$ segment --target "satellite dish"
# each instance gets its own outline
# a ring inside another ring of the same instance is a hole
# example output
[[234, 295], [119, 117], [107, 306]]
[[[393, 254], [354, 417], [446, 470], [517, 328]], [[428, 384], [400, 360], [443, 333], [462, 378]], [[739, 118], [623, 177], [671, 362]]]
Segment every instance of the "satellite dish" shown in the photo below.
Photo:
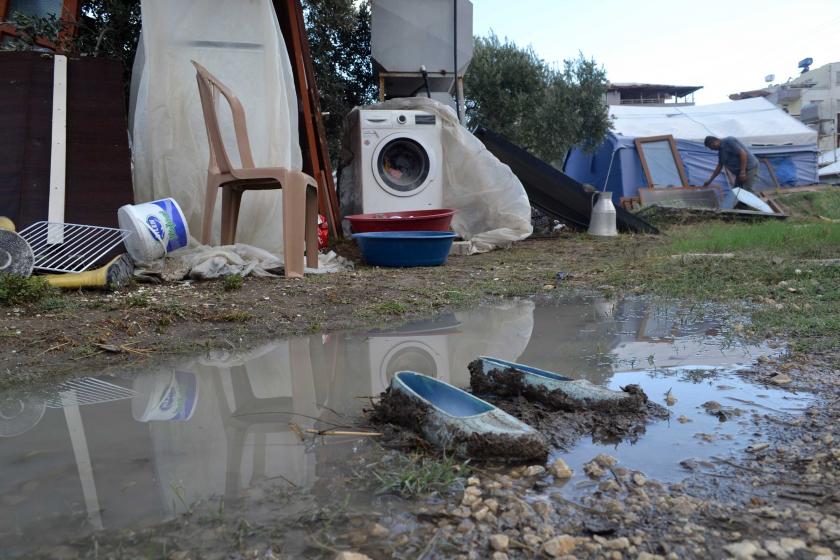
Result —
[[766, 83], [770, 83], [774, 81], [775, 79], [775, 75], [773, 74], [769, 74], [764, 77], [764, 80]]
[[809, 67], [813, 64], [813, 59], [809, 57], [799, 61], [798, 66], [800, 68], [802, 68], [802, 73], [809, 71]]

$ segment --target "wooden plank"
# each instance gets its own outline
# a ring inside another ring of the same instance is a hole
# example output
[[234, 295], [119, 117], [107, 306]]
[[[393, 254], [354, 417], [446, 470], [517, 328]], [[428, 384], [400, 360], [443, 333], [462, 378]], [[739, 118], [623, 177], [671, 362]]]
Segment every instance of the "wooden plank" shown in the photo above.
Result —
[[[66, 153], [67, 118], [67, 95], [68, 61], [66, 56], [56, 54], [53, 58], [54, 69], [53, 80], [51, 144], [49, 191], [48, 211], [47, 216], [48, 221], [61, 223], [65, 221]], [[47, 241], [50, 244], [63, 242], [63, 231], [55, 228], [50, 228]]]
[[333, 238], [342, 238], [343, 234], [340, 223], [341, 219], [338, 200], [335, 185], [333, 179], [332, 170], [325, 127], [323, 122], [320, 105], [320, 97], [317, 86], [311, 54], [300, 2], [296, 0], [296, 9], [297, 23], [301, 38], [302, 56], [306, 73], [307, 82], [310, 86], [307, 91], [312, 109], [312, 117], [315, 122], [315, 129], [317, 133], [318, 149], [318, 156], [322, 171], [326, 214]]

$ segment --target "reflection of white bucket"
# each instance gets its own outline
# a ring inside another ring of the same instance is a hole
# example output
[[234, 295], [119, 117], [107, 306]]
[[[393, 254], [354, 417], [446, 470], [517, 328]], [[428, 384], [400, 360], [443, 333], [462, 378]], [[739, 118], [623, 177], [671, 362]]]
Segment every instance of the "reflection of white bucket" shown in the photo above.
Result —
[[196, 406], [198, 395], [198, 388], [195, 374], [189, 372], [177, 371], [171, 374], [162, 373], [151, 375], [140, 376], [135, 380], [134, 388], [139, 394], [132, 401], [132, 415], [138, 422], [161, 421], [187, 421], [192, 415]]
[[135, 261], [146, 262], [158, 259], [170, 252], [187, 245], [189, 241], [189, 234], [188, 225], [183, 213], [175, 200], [171, 198], [168, 198], [136, 205], [125, 205], [118, 209], [118, 219], [120, 228], [136, 233], [125, 240], [126, 249]]

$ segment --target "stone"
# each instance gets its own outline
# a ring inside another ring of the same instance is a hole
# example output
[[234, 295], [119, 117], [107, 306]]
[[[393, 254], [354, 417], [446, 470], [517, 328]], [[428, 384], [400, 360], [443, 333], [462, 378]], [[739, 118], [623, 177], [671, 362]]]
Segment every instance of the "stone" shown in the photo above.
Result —
[[640, 487], [644, 486], [646, 484], [646, 480], [645, 476], [641, 473], [637, 472], [632, 475], [632, 479], [634, 483], [635, 484]]
[[750, 560], [758, 553], [764, 551], [758, 547], [756, 543], [752, 541], [742, 541], [740, 542], [734, 543], [724, 546], [724, 550], [733, 556], [736, 560]]
[[492, 535], [489, 540], [491, 547], [496, 551], [507, 552], [509, 545], [509, 537], [506, 535], [501, 533]]
[[346, 551], [342, 551], [336, 555], [334, 560], [373, 560], [365, 554], [359, 553]]
[[498, 511], [499, 507], [498, 501], [492, 498], [490, 499], [485, 500], [484, 505], [489, 508], [490, 511], [495, 515]]
[[478, 521], [483, 521], [487, 516], [490, 511], [488, 507], [484, 506], [479, 509], [473, 513], [473, 517]]
[[573, 477], [573, 471], [562, 458], [558, 458], [549, 466], [549, 471], [555, 478], [560, 479], [567, 479]]
[[537, 465], [533, 465], [528, 467], [524, 470], [523, 476], [528, 477], [532, 477], [540, 475], [546, 472], [545, 466]]
[[618, 462], [616, 458], [602, 453], [596, 456], [593, 461], [603, 468], [607, 468], [613, 466]]
[[577, 546], [577, 538], [565, 534], [552, 538], [543, 545], [542, 552], [550, 557], [555, 558], [567, 555]]
[[692, 422], [693, 421], [684, 415], [680, 415], [677, 419], [677, 421], [681, 424]]
[[613, 550], [623, 550], [629, 548], [630, 544], [629, 540], [625, 537], [620, 537], [608, 541], [603, 544], [605, 548]]
[[591, 478], [596, 479], [601, 478], [605, 474], [605, 470], [594, 461], [586, 463], [583, 468], [585, 474]]
[[793, 381], [791, 377], [782, 373], [780, 373], [773, 376], [769, 379], [769, 382], [775, 385], [785, 385], [789, 384]]
[[534, 548], [538, 548], [542, 541], [538, 535], [530, 533], [523, 535], [523, 541], [529, 546]]
[[370, 529], [370, 533], [372, 537], [380, 538], [387, 537], [390, 533], [390, 531], [382, 525], [378, 523], [374, 523]]
[[542, 286], [545, 291], [550, 291], [554, 289], [556, 287], [552, 284], [546, 284]]
[[492, 560], [507, 560], [510, 558], [509, 557], [505, 552], [501, 552], [497, 551], [498, 552], [494, 552], [492, 556]]
[[467, 479], [467, 485], [470, 486], [479, 486], [480, 484], [480, 479], [477, 477], [472, 476]]

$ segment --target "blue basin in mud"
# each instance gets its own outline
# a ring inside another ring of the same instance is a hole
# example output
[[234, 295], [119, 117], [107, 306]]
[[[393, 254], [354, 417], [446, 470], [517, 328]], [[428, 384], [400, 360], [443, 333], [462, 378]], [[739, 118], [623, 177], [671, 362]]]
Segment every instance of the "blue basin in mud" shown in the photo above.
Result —
[[355, 234], [352, 236], [359, 246], [364, 259], [368, 264], [376, 266], [396, 267], [437, 266], [445, 263], [455, 235], [451, 232], [429, 231], [396, 231], [392, 232], [371, 232]]

